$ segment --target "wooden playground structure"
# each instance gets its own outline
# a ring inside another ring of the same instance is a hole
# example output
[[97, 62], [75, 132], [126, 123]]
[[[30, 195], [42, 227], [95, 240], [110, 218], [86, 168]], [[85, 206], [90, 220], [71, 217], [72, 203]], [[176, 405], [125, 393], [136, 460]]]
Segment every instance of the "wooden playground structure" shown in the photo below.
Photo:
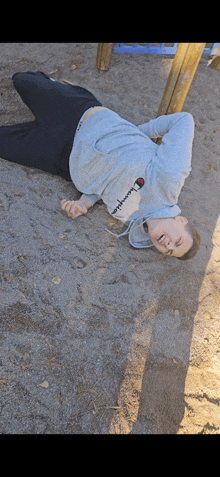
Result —
[[[179, 43], [175, 55], [164, 92], [158, 111], [157, 116], [175, 113], [181, 111], [194, 76], [206, 43]], [[114, 43], [99, 43], [98, 48], [96, 62], [97, 68], [106, 71], [109, 69], [112, 55], [114, 47]], [[214, 44], [217, 45], [218, 54], [213, 57], [210, 66], [220, 71], [220, 44]], [[157, 143], [161, 144], [161, 139], [158, 137]]]

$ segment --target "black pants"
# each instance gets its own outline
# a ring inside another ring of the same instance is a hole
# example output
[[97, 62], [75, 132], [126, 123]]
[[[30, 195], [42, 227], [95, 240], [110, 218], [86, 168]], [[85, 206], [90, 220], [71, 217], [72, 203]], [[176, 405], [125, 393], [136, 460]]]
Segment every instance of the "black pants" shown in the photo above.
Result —
[[25, 72], [23, 73], [15, 73], [12, 78], [14, 86], [25, 104], [27, 105], [35, 117], [34, 121], [8, 126], [4, 126], [0, 127], [0, 157], [7, 160], [27, 166], [40, 169], [55, 175], [59, 175], [67, 180], [71, 180], [69, 172], [69, 158], [73, 143], [75, 132], [79, 121], [84, 112], [92, 106], [103, 106], [92, 93], [82, 87], [76, 86], [64, 85], [56, 81], [52, 81], [47, 75], [41, 72]]

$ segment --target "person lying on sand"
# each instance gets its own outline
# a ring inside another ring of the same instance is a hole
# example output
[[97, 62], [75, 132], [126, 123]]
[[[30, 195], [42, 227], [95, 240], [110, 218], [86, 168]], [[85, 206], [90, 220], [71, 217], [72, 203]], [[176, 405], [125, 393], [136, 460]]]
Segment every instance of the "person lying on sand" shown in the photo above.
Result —
[[[178, 198], [183, 185], [191, 170], [192, 145], [194, 134], [194, 121], [191, 113], [183, 112], [161, 116], [146, 123], [136, 126], [100, 103], [93, 94], [83, 87], [66, 85], [54, 80], [42, 72], [23, 72], [14, 74], [12, 78], [14, 86], [22, 99], [35, 116], [35, 121], [0, 127], [0, 157], [7, 160], [31, 167], [35, 167], [49, 173], [62, 176], [66, 180], [71, 181], [82, 194], [81, 198], [75, 201], [61, 200], [61, 208], [70, 217], [75, 218], [86, 213], [100, 198], [106, 204], [108, 211], [114, 218], [122, 221], [127, 227], [126, 231], [117, 235], [107, 229], [109, 233], [119, 237], [127, 234], [131, 245], [136, 248], [150, 248], [170, 256], [185, 260], [193, 258], [199, 250], [201, 241], [198, 231], [186, 218], [180, 215], [181, 211], [177, 204]], [[163, 137], [161, 145], [157, 145], [151, 139]]]

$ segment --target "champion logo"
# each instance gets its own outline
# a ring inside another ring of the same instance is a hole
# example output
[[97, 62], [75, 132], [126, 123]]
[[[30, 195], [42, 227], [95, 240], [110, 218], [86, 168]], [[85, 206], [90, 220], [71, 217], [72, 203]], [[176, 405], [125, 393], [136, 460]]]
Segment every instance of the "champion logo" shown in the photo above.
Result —
[[[118, 204], [119, 203], [115, 209], [111, 213], [111, 215], [113, 215], [118, 211], [116, 210], [121, 210], [121, 208], [124, 204], [124, 203], [132, 192], [133, 191], [137, 192], [143, 187], [144, 183], [145, 182], [143, 178], [138, 178], [134, 183], [130, 190], [128, 192], [125, 196], [121, 201], [117, 199]], [[137, 183], [138, 188], [137, 190], [135, 187], [134, 187]]]
[[144, 184], [144, 179], [143, 178], [139, 178], [134, 182], [137, 183], [139, 186], [139, 188], [142, 188]]

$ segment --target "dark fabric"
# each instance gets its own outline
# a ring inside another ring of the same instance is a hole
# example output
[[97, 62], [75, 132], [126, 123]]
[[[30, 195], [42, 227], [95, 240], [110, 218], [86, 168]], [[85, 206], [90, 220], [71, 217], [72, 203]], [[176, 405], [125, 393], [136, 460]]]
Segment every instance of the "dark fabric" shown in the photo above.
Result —
[[73, 144], [75, 132], [79, 121], [84, 112], [92, 106], [103, 106], [90, 91], [84, 88], [79, 86], [64, 85], [56, 81], [52, 81], [44, 72], [23, 72], [21, 73], [15, 73], [12, 78], [14, 86], [23, 101], [29, 108], [35, 117], [34, 121], [7, 126], [0, 126], [0, 157], [29, 167], [37, 168], [55, 175], [60, 175], [65, 179], [71, 181], [69, 170], [69, 158]]

